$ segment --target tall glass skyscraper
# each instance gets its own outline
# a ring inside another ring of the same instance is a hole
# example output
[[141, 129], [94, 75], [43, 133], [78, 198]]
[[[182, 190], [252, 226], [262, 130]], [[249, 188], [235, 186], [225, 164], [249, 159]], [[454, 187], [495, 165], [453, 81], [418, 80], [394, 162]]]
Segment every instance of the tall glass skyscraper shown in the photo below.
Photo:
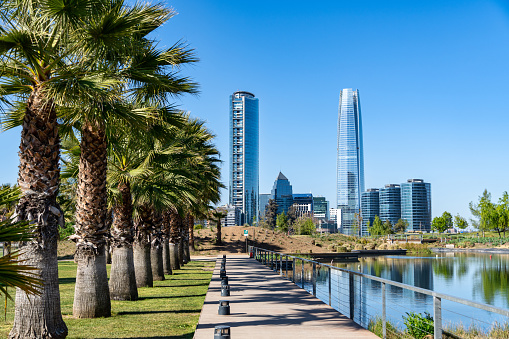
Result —
[[426, 183], [421, 179], [408, 179], [406, 183], [401, 183], [401, 218], [407, 220], [409, 224], [407, 230], [408, 231], [424, 231], [429, 232], [431, 229], [431, 190], [430, 183]]
[[349, 234], [365, 235], [368, 231], [363, 227], [359, 227], [357, 231], [353, 229], [355, 214], [361, 214], [361, 194], [364, 190], [363, 138], [362, 133], [362, 124], [359, 91], [350, 89], [343, 89], [340, 94], [339, 110], [338, 115], [338, 136], [337, 159], [337, 203], [338, 209], [341, 209], [341, 225], [342, 233]]
[[271, 199], [275, 200], [278, 206], [277, 213], [278, 215], [284, 212], [286, 215], [289, 207], [293, 205], [293, 192], [292, 187], [288, 179], [280, 172], [277, 178], [274, 183], [273, 188], [271, 192]]
[[236, 91], [230, 98], [230, 166], [229, 189], [229, 203], [241, 209], [242, 215], [241, 220], [241, 224], [253, 224], [259, 215], [259, 111], [258, 100], [252, 93], [243, 91]]

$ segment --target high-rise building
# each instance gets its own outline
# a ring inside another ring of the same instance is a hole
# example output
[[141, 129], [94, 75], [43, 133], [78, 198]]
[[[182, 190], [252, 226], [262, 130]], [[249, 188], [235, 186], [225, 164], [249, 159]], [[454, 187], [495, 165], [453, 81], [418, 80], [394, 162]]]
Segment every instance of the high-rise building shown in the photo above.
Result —
[[383, 223], [388, 219], [394, 227], [395, 223], [396, 224], [401, 217], [401, 190], [400, 185], [396, 184], [388, 184], [381, 188], [379, 192], [380, 208], [380, 212], [379, 216]]
[[221, 208], [225, 213], [226, 211], [226, 216], [221, 220], [221, 224], [226, 227], [235, 226], [240, 225], [241, 219], [241, 214], [240, 209], [232, 205], [224, 205], [226, 206], [221, 206]]
[[295, 209], [295, 210], [297, 217], [310, 216], [312, 216], [311, 215], [313, 211], [313, 197], [311, 193], [306, 193], [308, 194], [293, 194], [293, 205], [292, 205]]
[[293, 205], [293, 192], [292, 187], [288, 179], [280, 172], [276, 180], [275, 180], [273, 188], [271, 192], [271, 199], [275, 200], [278, 206], [277, 213], [279, 216], [283, 211], [286, 215], [289, 207]]
[[230, 98], [230, 166], [229, 189], [229, 203], [241, 210], [241, 224], [253, 224], [258, 217], [259, 207], [259, 112], [258, 99], [251, 93], [243, 91], [236, 91]]
[[372, 226], [374, 221], [375, 217], [380, 215], [379, 202], [379, 189], [371, 188], [362, 193], [361, 201], [362, 211], [362, 221], [365, 228], [367, 228], [368, 221]]
[[325, 197], [313, 197], [313, 215], [314, 217], [319, 219], [328, 220], [329, 218], [329, 212], [328, 214], [329, 208], [329, 203], [326, 199]]
[[346, 234], [367, 234], [367, 231], [361, 227], [358, 231], [354, 230], [354, 223], [355, 215], [361, 213], [361, 194], [364, 190], [363, 138], [362, 133], [362, 124], [359, 91], [350, 89], [343, 89], [340, 94], [340, 98], [338, 114], [338, 135], [337, 158], [337, 206], [341, 211], [341, 222], [342, 232]]
[[430, 183], [426, 183], [421, 179], [408, 179], [406, 183], [401, 183], [401, 218], [408, 222], [408, 226], [407, 231], [422, 231], [429, 232], [431, 229], [431, 188]]
[[268, 206], [269, 201], [271, 198], [271, 194], [260, 194], [259, 197], [259, 202], [260, 216], [262, 219], [265, 215], [265, 211], [267, 204]]

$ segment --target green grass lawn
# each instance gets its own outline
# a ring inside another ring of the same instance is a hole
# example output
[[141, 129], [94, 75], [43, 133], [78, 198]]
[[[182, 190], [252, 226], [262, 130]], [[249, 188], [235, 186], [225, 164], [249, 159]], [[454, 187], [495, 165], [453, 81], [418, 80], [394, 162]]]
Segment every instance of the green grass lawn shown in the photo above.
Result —
[[[88, 319], [73, 319], [72, 310], [76, 271], [76, 264], [69, 261], [59, 262], [60, 289], [62, 313], [69, 330], [68, 338], [192, 338], [194, 333], [212, 274], [213, 262], [192, 262], [187, 264], [180, 270], [175, 271], [173, 275], [165, 276], [167, 280], [154, 282], [154, 288], [138, 288], [140, 300], [136, 301], [112, 301], [112, 316], [108, 318]], [[4, 302], [2, 300], [0, 328], [0, 338], [6, 338], [12, 325], [14, 313], [14, 304], [9, 301], [7, 307], [7, 321], [4, 320]]]

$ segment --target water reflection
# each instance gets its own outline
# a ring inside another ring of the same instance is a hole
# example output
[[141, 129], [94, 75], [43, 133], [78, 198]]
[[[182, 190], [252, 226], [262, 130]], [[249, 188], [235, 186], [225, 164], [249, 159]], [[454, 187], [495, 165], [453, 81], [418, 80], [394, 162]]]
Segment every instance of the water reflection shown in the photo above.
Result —
[[[477, 253], [449, 253], [443, 255], [423, 257], [395, 256], [361, 258], [358, 263], [336, 263], [335, 266], [357, 271], [394, 281], [463, 298], [504, 308], [509, 308], [509, 255], [493, 255]], [[390, 310], [396, 319], [409, 310], [420, 312], [428, 311], [432, 313], [433, 297], [393, 286], [387, 286], [387, 294], [388, 302], [402, 308], [398, 311]], [[444, 318], [456, 323], [460, 322], [466, 324], [476, 321], [480, 321], [483, 328], [496, 321], [506, 322], [506, 318], [494, 314], [447, 301], [442, 301]], [[358, 289], [364, 289], [369, 307], [380, 308], [373, 303], [380, 298], [381, 284], [364, 278]], [[361, 305], [361, 313], [369, 313], [369, 310], [365, 311]], [[325, 275], [321, 279], [322, 283], [326, 279]]]

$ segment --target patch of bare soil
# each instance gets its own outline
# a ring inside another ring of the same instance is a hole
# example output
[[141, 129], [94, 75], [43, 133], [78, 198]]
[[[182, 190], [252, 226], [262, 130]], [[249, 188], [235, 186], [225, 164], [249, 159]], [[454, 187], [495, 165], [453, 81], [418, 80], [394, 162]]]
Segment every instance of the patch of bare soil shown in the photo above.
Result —
[[309, 236], [288, 236], [287, 234], [267, 229], [256, 227], [246, 227], [236, 226], [232, 227], [222, 227], [222, 245], [216, 245], [216, 229], [203, 229], [194, 231], [196, 252], [194, 254], [206, 255], [211, 254], [246, 253], [246, 238], [244, 235], [244, 230], [248, 230], [248, 244], [273, 250], [286, 253], [319, 253], [328, 252], [330, 251], [317, 244], [316, 240]]

